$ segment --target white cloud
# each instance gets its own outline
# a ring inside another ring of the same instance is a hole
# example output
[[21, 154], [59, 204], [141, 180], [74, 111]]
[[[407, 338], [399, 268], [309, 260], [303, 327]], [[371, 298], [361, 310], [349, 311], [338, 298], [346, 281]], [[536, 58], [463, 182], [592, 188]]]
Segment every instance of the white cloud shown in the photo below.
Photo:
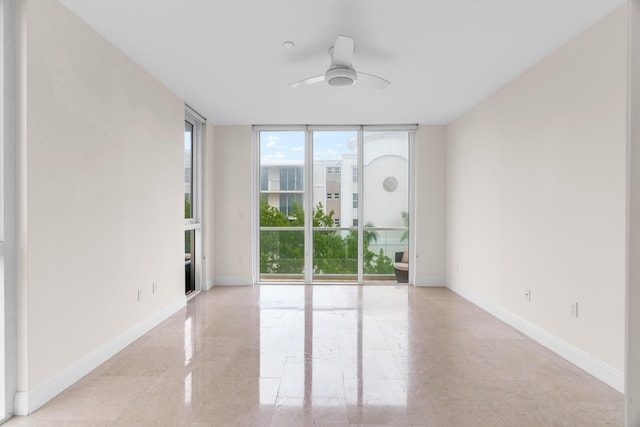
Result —
[[303, 146], [293, 146], [292, 148], [291, 146], [291, 151], [294, 152], [300, 152], [304, 150]]
[[267, 137], [267, 141], [268, 141], [266, 145], [267, 148], [273, 148], [275, 147], [277, 143], [281, 138], [275, 135], [270, 135]]
[[330, 149], [326, 149], [328, 150], [314, 152], [314, 158], [319, 159], [328, 160], [339, 159], [339, 154], [336, 150]]
[[287, 158], [287, 156], [281, 152], [278, 152], [272, 155], [267, 155], [262, 157], [262, 160], [282, 160]]

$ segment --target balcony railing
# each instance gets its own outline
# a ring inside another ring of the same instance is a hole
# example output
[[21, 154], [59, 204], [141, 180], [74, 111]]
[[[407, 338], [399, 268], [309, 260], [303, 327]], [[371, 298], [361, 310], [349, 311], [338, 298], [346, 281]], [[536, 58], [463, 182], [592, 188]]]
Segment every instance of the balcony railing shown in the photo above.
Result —
[[[358, 271], [358, 250], [357, 227], [312, 227], [313, 247], [312, 254], [313, 280], [322, 281], [337, 281], [350, 282], [357, 281]], [[260, 280], [303, 280], [305, 264], [304, 257], [305, 250], [304, 245], [304, 227], [260, 227]], [[363, 227], [364, 252], [363, 257], [363, 281], [396, 281], [393, 266], [395, 253], [404, 251], [408, 244], [407, 239], [407, 227]]]

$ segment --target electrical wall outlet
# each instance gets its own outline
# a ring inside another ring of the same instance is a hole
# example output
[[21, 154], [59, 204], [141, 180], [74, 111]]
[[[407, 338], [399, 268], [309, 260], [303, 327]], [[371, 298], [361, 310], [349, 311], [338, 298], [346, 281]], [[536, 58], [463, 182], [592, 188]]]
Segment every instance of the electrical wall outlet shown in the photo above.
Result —
[[152, 285], [152, 294], [156, 294], [157, 292], [157, 286], [156, 282], [153, 282]]
[[529, 289], [525, 289], [524, 292], [524, 297], [526, 301], [531, 301], [531, 290]]
[[142, 289], [138, 289], [137, 297], [137, 301], [140, 302], [142, 301], [143, 297], [143, 291]]
[[572, 302], [570, 305], [570, 310], [569, 312], [570, 316], [574, 317], [578, 317], [579, 312], [578, 311], [578, 302]]

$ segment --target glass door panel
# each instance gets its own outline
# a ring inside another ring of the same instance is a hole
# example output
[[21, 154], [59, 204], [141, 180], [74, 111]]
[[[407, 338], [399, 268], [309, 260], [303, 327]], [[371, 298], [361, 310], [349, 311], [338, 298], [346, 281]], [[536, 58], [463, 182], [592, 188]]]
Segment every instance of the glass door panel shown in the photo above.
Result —
[[[196, 223], [194, 212], [194, 156], [195, 128], [194, 123], [185, 120], [184, 141], [184, 210], [185, 226]], [[195, 229], [187, 229], [185, 232], [184, 259], [185, 263], [185, 294], [189, 294], [196, 290], [196, 268], [198, 268], [198, 260], [195, 255], [196, 243], [196, 233]]]
[[313, 131], [312, 136], [313, 167], [312, 198], [312, 252], [313, 280], [324, 282], [330, 281], [349, 282], [357, 282], [358, 278], [357, 189], [357, 130], [346, 131]]
[[188, 294], [196, 290], [196, 284], [195, 263], [196, 259], [195, 252], [195, 230], [186, 230], [185, 233], [185, 294]]
[[184, 193], [185, 215], [185, 219], [193, 219], [193, 207], [192, 203], [193, 187], [193, 147], [194, 125], [187, 121], [185, 121], [184, 144], [184, 170], [185, 174], [184, 179]]
[[[363, 234], [363, 280], [368, 282], [377, 281], [406, 281], [406, 267], [402, 259], [404, 251], [408, 248], [409, 176], [409, 132], [397, 132], [378, 131], [363, 133], [363, 219], [364, 223]], [[399, 264], [395, 263], [397, 255]]]
[[260, 281], [303, 281], [305, 264], [305, 237], [304, 187], [305, 131], [261, 131], [259, 135], [260, 142], [260, 170], [259, 255]]

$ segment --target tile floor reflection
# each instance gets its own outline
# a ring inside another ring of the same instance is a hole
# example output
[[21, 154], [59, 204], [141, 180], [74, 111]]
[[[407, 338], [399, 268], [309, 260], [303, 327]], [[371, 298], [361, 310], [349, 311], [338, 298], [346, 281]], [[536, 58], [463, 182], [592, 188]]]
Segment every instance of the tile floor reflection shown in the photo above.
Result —
[[247, 426], [363, 425], [430, 426], [590, 426], [623, 425], [623, 396], [447, 289], [386, 286], [284, 286], [270, 285], [257, 287], [217, 287], [190, 300], [188, 307], [158, 326], [29, 417], [15, 417], [7, 423], [7, 427], [40, 426]]

